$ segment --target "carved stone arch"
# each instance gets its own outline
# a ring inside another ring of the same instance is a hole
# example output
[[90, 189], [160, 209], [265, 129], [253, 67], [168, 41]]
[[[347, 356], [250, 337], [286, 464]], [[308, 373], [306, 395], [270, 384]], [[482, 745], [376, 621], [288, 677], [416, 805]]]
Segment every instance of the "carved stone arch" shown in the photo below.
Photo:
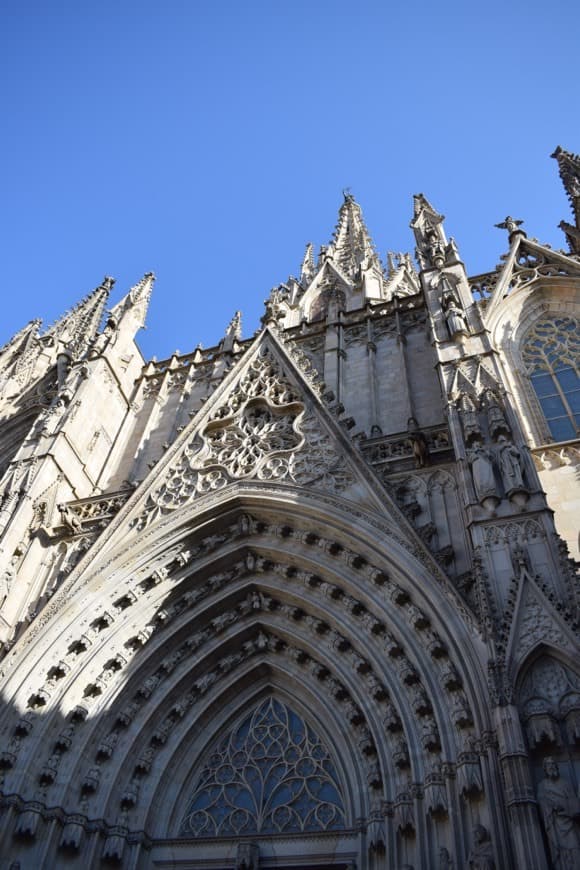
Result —
[[[82, 786], [103, 743], [115, 729], [123, 734], [111, 757], [101, 760], [101, 777], [89, 815], [135, 830], [135, 811], [121, 808], [119, 802], [131, 801], [131, 771], [144, 739], [160, 727], [180, 698], [180, 685], [199, 678], [187, 664], [180, 675], [172, 670], [163, 692], [143, 699], [138, 716], [122, 727], [115, 724], [139, 687], [171, 654], [175, 630], [185, 637], [197, 606], [194, 599], [182, 621], [176, 605], [180, 586], [187, 594], [249, 556], [253, 566], [246, 579], [244, 592], [279, 593], [287, 605], [303, 607], [313, 619], [323, 619], [357, 643], [357, 654], [368, 660], [377, 678], [398, 687], [398, 663], [389, 655], [373, 621], [379, 620], [403, 647], [420, 680], [401, 683], [392, 700], [400, 693], [402, 728], [393, 734], [406, 739], [411, 762], [401, 776], [393, 775], [392, 734], [386, 732], [379, 699], [371, 697], [364, 672], [357, 671], [351, 660], [339, 666], [339, 678], [364, 715], [359, 734], [367, 727], [376, 748], [382, 778], [394, 784], [388, 798], [406, 808], [406, 777], [423, 783], [429, 795], [428, 775], [439, 789], [440, 773], [429, 773], [425, 761], [436, 761], [439, 753], [424, 749], [422, 728], [429, 716], [412, 711], [414, 687], [423, 686], [442, 740], [440, 757], [453, 766], [470, 739], [490, 728], [485, 690], [476, 661], [480, 654], [473, 618], [455, 597], [445, 579], [423, 554], [371, 514], [357, 508], [354, 526], [352, 508], [333, 498], [305, 492], [294, 504], [282, 500], [275, 488], [247, 487], [230, 495], [224, 494], [148, 528], [132, 545], [101, 551], [85, 584], [81, 565], [65, 601], [44, 616], [22, 645], [24, 683], [16, 687], [7, 668], [9, 694], [16, 692], [22, 711], [33, 694], [44, 699], [31, 735], [48, 763], [52, 745], [83, 701], [86, 688], [103, 683], [102, 693], [89, 703], [85, 720], [75, 723], [75, 751], [62, 756], [56, 786], [72, 783], [71, 799], [62, 802], [69, 813], [78, 805]], [[314, 662], [323, 646], [315, 628], [292, 628], [287, 620], [285, 633], [278, 627], [282, 640], [303, 649]], [[294, 661], [286, 666], [286, 686], [303, 684], [304, 693], [320, 694], [319, 678]], [[383, 794], [368, 782], [365, 752], [345, 727], [342, 738], [353, 743], [352, 753], [357, 754], [360, 795]], [[267, 680], [284, 671], [279, 656], [271, 656], [249, 670]], [[218, 641], [210, 649], [218, 659], [252, 637], [236, 629], [229, 636], [229, 649]], [[276, 560], [321, 579], [301, 588], [302, 580], [276, 573]], [[103, 669], [120, 652], [128, 660], [108, 683]], [[252, 624], [270, 634], [275, 630], [271, 615], [258, 612]], [[225, 610], [236, 586], [227, 576], [218, 594]], [[459, 728], [455, 723], [456, 703], [467, 703], [469, 720]], [[47, 672], [63, 660], [66, 667], [47, 688]], [[323, 582], [341, 589], [336, 603], [322, 592]], [[347, 706], [332, 698], [324, 703], [342, 716]], [[325, 648], [321, 666], [334, 665], [337, 654]], [[86, 637], [90, 642], [85, 651], [67, 653]], [[477, 758], [460, 763], [460, 769], [478, 764]], [[73, 755], [83, 759], [82, 765], [72, 764]], [[3, 723], [14, 729], [15, 716]], [[207, 611], [208, 619], [214, 619], [219, 611]], [[190, 572], [198, 578], [188, 586]]]
[[[388, 734], [381, 733], [382, 715], [371, 709], [364, 713], [364, 708], [369, 706], [365, 701], [365, 682], [364, 677], [358, 678], [352, 670], [350, 660], [343, 665], [338, 658], [333, 679], [338, 676], [349, 695], [362, 711], [361, 720], [368, 718], [368, 723], [365, 727], [374, 740], [375, 744], [385, 744], [383, 750], [389, 752], [388, 741]], [[172, 648], [179, 647], [177, 643], [168, 638], [164, 648], [156, 647], [149, 655], [149, 659], [153, 659], [153, 664], [148, 671], [146, 664], [141, 666], [138, 671], [129, 682], [125, 681], [122, 687], [122, 693], [130, 698], [136, 697], [139, 693], [143, 694], [143, 687], [157, 696], [160, 691], [165, 690], [165, 696], [174, 699], [176, 688], [170, 685], [165, 688], [156, 684], [148, 688], [147, 683], [151, 681], [153, 671], [159, 662], [166, 663], [171, 656], [168, 652]], [[294, 643], [298, 643], [307, 656], [312, 656], [312, 663], [316, 663], [314, 657], [319, 654], [321, 665], [330, 675], [333, 670], [332, 650], [320, 651], [316, 649], [316, 639], [309, 639], [304, 632], [297, 632], [290, 627], [285, 629], [280, 626], [272, 626], [264, 617], [257, 617], [256, 625], [260, 625], [266, 630], [277, 630], [277, 636], [290, 646]], [[208, 669], [203, 666], [203, 658], [215, 663], [219, 658], [220, 643], [225, 646], [226, 642], [218, 638], [213, 640], [213, 644], [208, 650], [204, 650], [201, 658], [201, 652], [196, 649], [196, 655], [201, 666], [201, 675]], [[408, 735], [407, 739], [410, 747], [415, 747], [415, 752], [421, 751], [418, 739], [408, 713], [400, 713], [409, 724], [404, 728]], [[112, 721], [98, 732], [96, 728], [88, 743], [96, 747], [111, 729]], [[164, 716], [155, 712], [156, 708], [152, 707], [149, 712], [148, 719], [144, 721], [142, 714], [139, 723], [139, 729], [144, 733], [149, 726], [145, 723], [155, 717]], [[109, 719], [114, 719], [118, 712], [118, 701], [113, 698], [108, 703]], [[229, 637], [227, 641], [228, 649], [243, 647], [243, 637], [239, 641]], [[184, 664], [187, 672], [189, 666], [186, 660], [175, 668], [175, 674]], [[383, 769], [389, 768], [388, 753], [382, 763]], [[82, 772], [79, 768], [75, 779], [82, 777]], [[193, 671], [191, 677], [186, 674], [186, 679], [194, 679]], [[415, 771], [415, 775], [422, 775], [420, 769]], [[402, 701], [394, 693], [396, 702]], [[242, 626], [240, 630], [241, 635], [246, 629]], [[179, 677], [180, 681], [184, 679], [183, 673]], [[358, 739], [356, 733], [353, 738]], [[406, 703], [406, 698], [401, 699]]]
[[[130, 821], [137, 828], [154, 819], [158, 810], [156, 783], [161, 775], [174, 786], [185, 763], [180, 755], [180, 747], [188, 746], [192, 741], [201, 747], [207, 745], [206, 733], [217, 733], [225, 716], [235, 715], [246, 695], [254, 695], [262, 684], [285, 692], [295, 705], [309, 713], [309, 718], [320, 722], [323, 717], [326, 723], [318, 731], [332, 732], [335, 757], [348, 761], [348, 788], [353, 790], [356, 813], [367, 812], [373, 787], [365, 780], [364, 758], [344, 719], [343, 705], [329, 694], [321, 691], [315, 678], [302, 670], [292, 659], [268, 653], [252, 656], [236, 670], [227, 673], [224, 680], [215, 682], [178, 717], [171, 713], [188, 692], [188, 687], [199, 682], [185, 673], [159, 697], [156, 692], [142, 704], [141, 715], [136, 717], [126, 732], [126, 738], [109, 761], [101, 764], [102, 771], [110, 767], [107, 781], [102, 777], [100, 803], [107, 818], [114, 818], [119, 811], [127, 784], [136, 779], [140, 785], [140, 794]], [[155, 775], [148, 777], [133, 774], [143, 752], [150, 745], [157, 756]], [[85, 741], [84, 766], [78, 765], [73, 780], [82, 783], [89, 769], [95, 764], [94, 753], [98, 740], [94, 738]], [[215, 667], [220, 658], [219, 650], [208, 651], [206, 658]], [[127, 686], [123, 694], [130, 702], [135, 696], [134, 687]], [[114, 719], [124, 707], [122, 696], [117, 707], [112, 709]], [[189, 760], [190, 768], [202, 752], [201, 748]], [[245, 647], [246, 643], [240, 637], [235, 646]], [[180, 761], [173, 764], [174, 753], [178, 753]], [[170, 727], [168, 735], [163, 729], [169, 721]]]

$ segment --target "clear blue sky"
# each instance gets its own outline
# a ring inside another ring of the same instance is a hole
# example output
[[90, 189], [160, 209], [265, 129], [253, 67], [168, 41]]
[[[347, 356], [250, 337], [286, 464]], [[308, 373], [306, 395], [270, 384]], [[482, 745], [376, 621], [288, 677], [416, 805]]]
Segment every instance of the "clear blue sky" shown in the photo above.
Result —
[[139, 338], [144, 354], [162, 356], [217, 342], [236, 308], [243, 309], [245, 336], [255, 331], [269, 289], [298, 270], [306, 241], [325, 244], [331, 235], [344, 186], [353, 189], [380, 252], [413, 249], [410, 220], [413, 194], [422, 191], [442, 213], [472, 274], [493, 267], [505, 246], [506, 235], [492, 226], [508, 214], [525, 219], [528, 233], [559, 248], [566, 245], [557, 223], [571, 215], [550, 154], [556, 145], [580, 152], [578, 81], [580, 6], [576, 0], [402, 3], [385, 0], [204, 0], [67, 0], [4, 0], [0, 9], [1, 139], [2, 342], [35, 315], [49, 323], [109, 274], [117, 278], [114, 301], [148, 269], [158, 274], [147, 330]]

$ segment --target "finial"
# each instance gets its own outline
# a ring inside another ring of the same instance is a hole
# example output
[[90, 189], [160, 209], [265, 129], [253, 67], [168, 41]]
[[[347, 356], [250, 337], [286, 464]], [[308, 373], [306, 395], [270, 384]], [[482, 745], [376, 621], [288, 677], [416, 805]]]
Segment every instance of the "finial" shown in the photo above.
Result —
[[226, 330], [226, 336], [231, 336], [237, 339], [241, 339], [241, 311], [236, 311]]
[[342, 192], [345, 204], [347, 202], [352, 202], [354, 201], [354, 197], [351, 192], [351, 188], [349, 187], [345, 187]]
[[315, 270], [315, 266], [313, 250], [313, 246], [311, 242], [307, 242], [305, 253], [301, 265], [300, 279], [302, 283], [308, 281], [313, 277]]
[[525, 237], [526, 233], [522, 230], [518, 228], [525, 222], [522, 220], [515, 219], [508, 215], [503, 222], [493, 225], [497, 228], [508, 230], [510, 242], [513, 236], [517, 234], [521, 235]]
[[241, 311], [236, 311], [225, 332], [224, 337], [220, 343], [219, 347], [222, 352], [231, 352], [237, 350], [237, 344], [241, 338]]

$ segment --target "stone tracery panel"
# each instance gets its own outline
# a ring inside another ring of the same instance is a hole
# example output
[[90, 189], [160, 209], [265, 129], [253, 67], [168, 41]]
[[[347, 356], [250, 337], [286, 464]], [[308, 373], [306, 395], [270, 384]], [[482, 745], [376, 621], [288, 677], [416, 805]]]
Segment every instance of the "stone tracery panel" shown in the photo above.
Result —
[[346, 826], [345, 809], [336, 771], [327, 749], [313, 729], [295, 712], [274, 697], [264, 701], [227, 736], [215, 746], [202, 772], [180, 831], [181, 836], [218, 836], [337, 830]]
[[353, 481], [342, 456], [338, 456], [328, 435], [324, 432], [315, 415], [307, 409], [268, 347], [262, 347], [237, 385], [212, 414], [202, 431], [194, 435], [164, 474], [159, 486], [149, 496], [146, 508], [135, 523], [140, 529], [158, 517], [186, 504], [198, 494], [223, 488], [232, 480], [252, 479], [285, 481], [304, 486], [312, 485], [339, 493]]

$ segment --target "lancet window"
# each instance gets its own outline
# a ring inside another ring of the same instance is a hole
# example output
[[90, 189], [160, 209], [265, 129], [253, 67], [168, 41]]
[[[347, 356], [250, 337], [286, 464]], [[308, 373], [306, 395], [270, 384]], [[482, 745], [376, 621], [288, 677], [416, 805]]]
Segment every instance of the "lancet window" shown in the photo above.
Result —
[[299, 715], [277, 699], [269, 698], [259, 705], [236, 726], [233, 731], [214, 746], [200, 776], [181, 827], [180, 836], [211, 837], [266, 833], [270, 834], [337, 830], [345, 827], [345, 807], [337, 774], [327, 749], [314, 731]]
[[522, 355], [524, 364], [538, 399], [552, 436], [557, 442], [577, 438], [580, 431], [580, 326], [574, 318], [567, 316], [547, 316], [538, 320], [526, 335]]

